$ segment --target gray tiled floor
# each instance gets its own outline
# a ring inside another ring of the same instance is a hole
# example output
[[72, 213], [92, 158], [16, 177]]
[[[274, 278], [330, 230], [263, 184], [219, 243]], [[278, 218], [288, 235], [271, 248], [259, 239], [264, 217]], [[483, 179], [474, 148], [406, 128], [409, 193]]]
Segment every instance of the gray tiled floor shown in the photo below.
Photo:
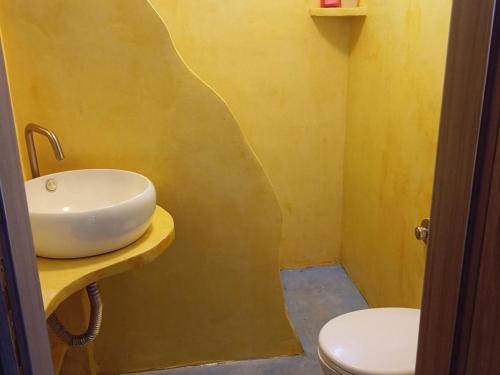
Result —
[[323, 375], [316, 357], [317, 336], [322, 326], [333, 317], [352, 311], [369, 307], [340, 265], [332, 267], [321, 267], [298, 270], [287, 270], [282, 272], [282, 277], [290, 318], [303, 346], [305, 354], [300, 356], [241, 361], [219, 364], [188, 367], [143, 373], [149, 375]]

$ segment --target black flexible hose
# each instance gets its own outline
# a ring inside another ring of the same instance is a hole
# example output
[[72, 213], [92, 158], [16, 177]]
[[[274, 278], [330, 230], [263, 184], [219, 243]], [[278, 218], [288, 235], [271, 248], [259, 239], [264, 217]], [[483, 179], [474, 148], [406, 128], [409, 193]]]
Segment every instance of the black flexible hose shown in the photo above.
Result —
[[95, 339], [99, 333], [102, 321], [102, 303], [99, 290], [96, 283], [93, 283], [85, 287], [89, 298], [90, 306], [90, 318], [88, 327], [85, 333], [78, 335], [71, 334], [63, 325], [57, 317], [55, 313], [51, 314], [47, 320], [49, 325], [54, 332], [62, 341], [68, 345], [75, 347], [85, 346], [95, 340]]

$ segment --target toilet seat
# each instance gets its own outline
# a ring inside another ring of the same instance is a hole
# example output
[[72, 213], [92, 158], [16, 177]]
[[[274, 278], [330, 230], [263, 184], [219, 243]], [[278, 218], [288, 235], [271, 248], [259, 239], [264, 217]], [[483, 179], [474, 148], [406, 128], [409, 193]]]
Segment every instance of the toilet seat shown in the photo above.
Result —
[[318, 354], [323, 363], [336, 373], [350, 375], [413, 375], [415, 369], [420, 311], [416, 309], [396, 308], [382, 308], [356, 311], [335, 318], [328, 322], [322, 329], [319, 336], [319, 347]]
[[323, 353], [322, 354], [321, 348], [318, 348], [318, 357], [320, 361], [320, 363], [325, 373], [329, 375], [353, 375], [353, 374], [343, 370], [334, 363], [328, 360], [327, 356]]

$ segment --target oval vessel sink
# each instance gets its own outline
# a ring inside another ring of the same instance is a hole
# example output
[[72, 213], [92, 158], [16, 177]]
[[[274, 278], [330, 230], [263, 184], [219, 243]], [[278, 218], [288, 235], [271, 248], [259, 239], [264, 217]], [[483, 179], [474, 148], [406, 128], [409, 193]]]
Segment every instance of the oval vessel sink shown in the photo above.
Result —
[[127, 171], [106, 169], [89, 169], [69, 171], [42, 176], [26, 182], [26, 190], [29, 213], [37, 256], [52, 258], [79, 258], [102, 254], [125, 247], [142, 236], [149, 226], [155, 209], [156, 195], [152, 182], [147, 178], [139, 174]]

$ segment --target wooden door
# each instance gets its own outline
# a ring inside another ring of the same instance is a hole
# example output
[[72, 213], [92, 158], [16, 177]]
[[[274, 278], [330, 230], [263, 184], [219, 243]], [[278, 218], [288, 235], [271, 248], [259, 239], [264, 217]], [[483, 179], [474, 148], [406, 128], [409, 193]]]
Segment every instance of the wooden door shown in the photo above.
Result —
[[498, 70], [498, 8], [495, 0], [470, 1], [466, 0], [454, 0], [437, 161], [430, 241], [428, 251], [416, 375], [496, 375], [500, 374], [500, 293], [500, 234], [499, 230], [500, 192], [499, 106], [500, 102]]

